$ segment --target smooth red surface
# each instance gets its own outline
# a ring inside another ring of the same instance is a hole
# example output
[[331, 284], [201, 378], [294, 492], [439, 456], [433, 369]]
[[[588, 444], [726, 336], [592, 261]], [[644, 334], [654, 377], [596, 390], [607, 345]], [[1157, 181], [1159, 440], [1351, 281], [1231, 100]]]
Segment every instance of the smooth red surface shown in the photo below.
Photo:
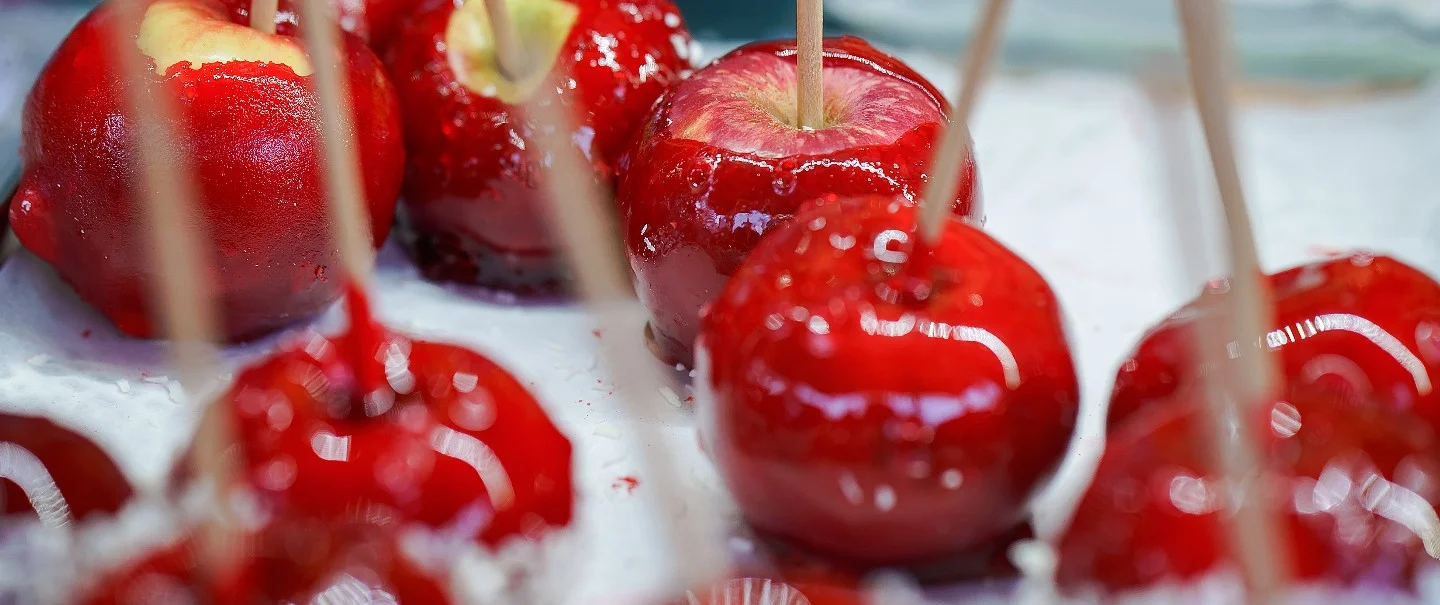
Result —
[[[20, 484], [45, 486], [52, 482], [59, 491], [71, 520], [83, 520], [93, 515], [105, 515], [117, 513], [133, 495], [133, 489], [121, 471], [103, 450], [86, 438], [45, 419], [0, 413], [0, 517], [16, 515], [37, 515], [30, 497], [41, 497], [43, 492], [28, 493]], [[34, 462], [44, 467], [44, 474], [35, 473]], [[59, 513], [59, 506], [50, 509]]]
[[[1440, 285], [1424, 273], [1394, 259], [1362, 253], [1286, 270], [1269, 277], [1269, 284], [1274, 300], [1277, 330], [1271, 333], [1269, 350], [1277, 353], [1287, 380], [1298, 385], [1314, 385], [1413, 414], [1440, 428], [1440, 301]], [[1221, 301], [1225, 283], [1212, 284], [1197, 302], [1191, 303], [1148, 333], [1117, 373], [1108, 416], [1113, 431], [1139, 410], [1187, 394], [1194, 384], [1193, 344], [1187, 330], [1201, 314], [1202, 303]]]
[[[203, 564], [198, 539], [188, 536], [176, 543], [152, 551], [104, 576], [76, 602], [86, 605], [134, 605], [158, 603], [210, 603], [216, 605], [253, 605], [267, 603], [393, 602], [414, 605], [443, 605], [451, 601], [442, 579], [424, 570], [400, 550], [394, 539], [386, 533], [354, 527], [271, 525], [244, 539], [236, 568], [218, 577]], [[368, 599], [354, 601], [361, 586], [369, 592]]]
[[[636, 143], [622, 161], [619, 199], [629, 259], [638, 281], [637, 293], [650, 311], [650, 332], [664, 362], [691, 365], [700, 309], [716, 295], [765, 233], [792, 219], [801, 204], [824, 195], [897, 194], [913, 200], [921, 196], [934, 147], [950, 107], [930, 82], [907, 66], [855, 37], [826, 39], [826, 80], [834, 80], [857, 71], [877, 80], [877, 85], [901, 85], [916, 91], [925, 108], [907, 107], [904, 111], [928, 114], [915, 128], [883, 143], [849, 143], [819, 140], [827, 132], [806, 133], [775, 120], [770, 141], [758, 138], [748, 145], [727, 146], [680, 136], [687, 124], [674, 121], [677, 98], [716, 96], [706, 127], [719, 140], [729, 139], [722, 130], [748, 123], [750, 113], [725, 104], [730, 96], [754, 94], [754, 89], [716, 90], [724, 85], [707, 75], [740, 63], [748, 70], [783, 61], [788, 67], [785, 86], [794, 86], [794, 41], [761, 42], [739, 48], [672, 89], [653, 110]], [[955, 214], [978, 220], [982, 217], [973, 154], [968, 153], [955, 203]], [[867, 123], [879, 121], [875, 115], [857, 116], [871, 108], [863, 106], [826, 112]], [[809, 146], [815, 151], [791, 154], [796, 148]], [[766, 148], [786, 151], [782, 154], [762, 153]], [[755, 61], [758, 56], [776, 57], [771, 61]], [[826, 90], [840, 94], [852, 87]]]
[[[1277, 415], [1296, 420], [1276, 422], [1275, 404], [1261, 406], [1252, 414], [1252, 431], [1260, 436], [1269, 473], [1262, 478], [1265, 491], [1281, 509], [1280, 537], [1289, 554], [1295, 579], [1409, 588], [1415, 565], [1429, 559], [1418, 539], [1406, 529], [1366, 510], [1363, 503], [1385, 494], [1385, 483], [1366, 484], [1377, 479], [1396, 483], [1388, 488], [1416, 490], [1432, 507], [1438, 500], [1432, 483], [1440, 467], [1433, 430], [1427, 425], [1406, 421], [1405, 416], [1319, 390], [1296, 393], [1285, 399], [1299, 414], [1282, 411]], [[1112, 593], [1144, 588], [1163, 582], [1191, 580], [1230, 560], [1227, 538], [1213, 504], [1224, 499], [1211, 471], [1215, 444], [1195, 401], [1186, 399], [1146, 408], [1111, 435], [1094, 482], [1084, 497], [1060, 545], [1059, 584], [1071, 593], [1095, 587]], [[1331, 475], [1324, 487], [1315, 486], [1322, 473]]]
[[[225, 335], [230, 340], [252, 339], [317, 314], [340, 296], [342, 284], [325, 276], [338, 265], [319, 169], [318, 103], [309, 77], [300, 78], [287, 66], [271, 63], [231, 62], [205, 64], [195, 70], [182, 63], [149, 81], [157, 93], [171, 98], [176, 109], [180, 157], [187, 161], [199, 191], [197, 228], [210, 236], [209, 256]], [[12, 228], [25, 247], [56, 268], [61, 277], [124, 332], [145, 338], [158, 335], [149, 304], [155, 275], [142, 206], [137, 198], [138, 158], [133, 147], [134, 118], [126, 111], [110, 28], [118, 23], [108, 5], [96, 9], [77, 25], [42, 72], [26, 104], [23, 119], [23, 182], [10, 208]], [[403, 162], [398, 105], [377, 59], [357, 38], [346, 36], [345, 53], [357, 128], [357, 146], [374, 241], [382, 242], [390, 228]], [[193, 0], [223, 14], [219, 0]]]
[[[520, 119], [516, 108], [460, 85], [448, 61], [445, 31], [456, 4], [450, 0], [423, 0], [386, 57], [404, 108], [408, 158], [402, 225], [405, 242], [427, 278], [501, 288], [524, 294], [554, 294], [564, 289], [564, 276], [556, 244], [548, 234], [541, 188], [541, 163], [524, 142], [533, 140], [533, 123]], [[618, 156], [657, 97], [688, 70], [689, 34], [670, 0], [574, 0], [581, 12], [551, 71], [567, 73], [573, 84], [559, 93], [541, 90], [545, 102], [558, 103], [577, 118], [578, 128], [572, 137], [595, 167], [593, 176], [605, 191], [612, 189]]]
[[[413, 0], [331, 0], [330, 4], [343, 28], [366, 41], [380, 53], [401, 30], [402, 22], [410, 5], [414, 4]], [[294, 35], [300, 22], [299, 15], [300, 9], [297, 0], [279, 0], [276, 14], [277, 32]], [[224, 0], [237, 22], [249, 24], [250, 19], [250, 8], [255, 0]]]
[[388, 520], [414, 521], [436, 528], [472, 533], [491, 546], [514, 536], [537, 537], [548, 527], [568, 526], [573, 512], [570, 442], [553, 425], [533, 397], [507, 372], [479, 354], [452, 345], [415, 341], [391, 332], [369, 357], [396, 390], [375, 392], [361, 398], [347, 338], [329, 339], [310, 333], [277, 355], [245, 371], [217, 405], [233, 414], [242, 453], [244, 475], [273, 513], [292, 518]]
[[794, 220], [767, 235], [706, 312], [698, 344], [698, 422], [702, 438], [746, 519], [757, 529], [846, 564], [919, 566], [958, 555], [1001, 536], [1025, 522], [1024, 501], [1060, 460], [1070, 440], [1078, 408], [1078, 388], [1059, 305], [1043, 278], [1020, 258], [977, 229], [951, 219], [935, 249], [917, 243], [914, 207], [902, 198], [873, 197], [856, 200], [826, 200], [802, 210]]

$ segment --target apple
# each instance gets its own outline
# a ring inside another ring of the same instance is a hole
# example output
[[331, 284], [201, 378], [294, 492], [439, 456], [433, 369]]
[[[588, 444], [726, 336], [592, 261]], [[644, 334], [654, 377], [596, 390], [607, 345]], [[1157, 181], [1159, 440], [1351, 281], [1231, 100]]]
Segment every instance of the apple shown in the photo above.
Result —
[[[215, 412], [231, 415], [236, 434], [240, 475], [272, 516], [332, 521], [409, 522], [470, 536], [494, 548], [513, 538], [538, 538], [548, 528], [568, 526], [573, 513], [571, 446], [534, 399], [514, 377], [485, 357], [460, 347], [411, 339], [387, 332], [374, 350], [356, 351], [353, 333], [329, 339], [314, 333], [302, 335], [278, 353], [241, 373], [233, 387], [213, 404]], [[356, 377], [369, 370], [353, 365], [358, 357], [388, 381], [388, 391], [363, 395]]]
[[[802, 203], [824, 195], [897, 194], [914, 201], [922, 193], [938, 136], [947, 123], [948, 103], [935, 87], [906, 65], [855, 37], [825, 40], [825, 127], [814, 131], [797, 128], [797, 77], [795, 41], [759, 42], [739, 48], [672, 88], [651, 112], [642, 132], [622, 159], [618, 195], [629, 260], [637, 280], [637, 293], [650, 312], [647, 334], [657, 355], [668, 364], [691, 365], [701, 306], [713, 299], [766, 232], [790, 221]], [[983, 219], [972, 152], [968, 154], [955, 198], [954, 213], [978, 222]]]
[[[377, 52], [381, 52], [400, 31], [408, 8], [414, 4], [414, 0], [331, 0], [330, 4], [344, 30], [354, 34], [369, 43]], [[300, 20], [297, 0], [279, 0], [276, 15], [277, 31], [286, 34], [294, 34]], [[225, 0], [229, 10], [238, 23], [250, 23], [250, 10], [254, 0]]]
[[[524, 295], [552, 295], [564, 290], [565, 278], [558, 249], [546, 226], [541, 173], [547, 163], [530, 143], [537, 125], [522, 116], [517, 107], [538, 95], [544, 103], [557, 103], [577, 115], [578, 125], [571, 137], [595, 168], [589, 176], [610, 190], [619, 156], [655, 99], [672, 83], [688, 73], [692, 42], [677, 8], [668, 0], [510, 0], [507, 4], [521, 39], [526, 43], [532, 72], [512, 78], [500, 73], [483, 1], [423, 0], [386, 56], [404, 108], [408, 163], [401, 217], [401, 238], [427, 278], [508, 290]], [[563, 86], [552, 89], [544, 84], [552, 74], [566, 74]]]
[[[260, 33], [234, 21], [219, 0], [156, 0], [146, 5], [136, 43], [153, 67], [146, 82], [155, 93], [174, 101], [178, 151], [194, 177], [196, 228], [208, 236], [208, 256], [225, 338], [234, 341], [252, 339], [320, 313], [340, 296], [344, 280], [326, 275], [339, 264], [320, 175], [319, 104], [313, 88], [313, 68], [298, 38]], [[20, 241], [125, 333], [146, 338], [157, 334], [150, 294], [156, 281], [137, 181], [140, 170], [133, 134], [137, 125], [125, 105], [120, 67], [115, 57], [112, 29], [122, 26], [113, 7], [103, 4], [83, 19], [67, 37], [38, 78], [24, 109], [22, 140], [23, 178], [10, 210], [11, 226]], [[389, 230], [403, 166], [398, 104], [378, 60], [356, 37], [345, 36], [344, 57], [358, 127], [355, 136], [374, 243], [382, 242]]]
[[[1296, 581], [1411, 589], [1415, 568], [1429, 558], [1415, 533], [1383, 515], [1407, 508], [1432, 508], [1439, 497], [1432, 479], [1440, 469], [1434, 432], [1428, 425], [1409, 421], [1404, 415], [1327, 390], [1304, 387], [1249, 411], [1253, 437], [1261, 442], [1262, 470], [1253, 480], [1253, 489], [1264, 489], [1264, 499], [1278, 506], [1281, 545], [1288, 553]], [[1221, 514], [1230, 500], [1212, 470], [1213, 450], [1228, 445], [1210, 440], [1201, 401], [1182, 395], [1180, 399], [1138, 410], [1130, 420], [1112, 432], [1094, 480], [1059, 544], [1058, 584], [1070, 593], [1098, 590], [1119, 593], [1195, 580], [1231, 561]]]
[[916, 567], [965, 555], [1004, 536], [1027, 521], [1024, 503], [1065, 453], [1076, 421], [1080, 395], [1059, 304], [1043, 278], [1019, 257], [980, 230], [957, 219], [948, 220], [935, 247], [919, 241], [916, 208], [905, 196], [828, 197], [806, 206], [762, 239], [703, 315], [697, 346], [697, 423], [701, 437], [745, 519], [758, 531], [846, 565]]
[[191, 535], [151, 551], [105, 574], [76, 601], [85, 605], [126, 605], [142, 603], [306, 603], [318, 605], [341, 602], [350, 603], [448, 604], [452, 601], [442, 579], [411, 559], [392, 534], [354, 526], [343, 527], [309, 526], [282, 523], [267, 526], [245, 539], [236, 569], [218, 577], [202, 565], [199, 539]]
[[91, 441], [46, 419], [0, 413], [0, 521], [13, 516], [37, 516], [48, 525], [58, 525], [116, 513], [130, 500], [134, 492], [124, 475], [107, 454]]
[[[1417, 416], [1440, 430], [1440, 309], [1440, 286], [1426, 274], [1390, 257], [1357, 252], [1347, 256], [1285, 270], [1267, 278], [1274, 302], [1275, 328], [1266, 336], [1266, 350], [1277, 355], [1287, 381], [1304, 385], [1316, 385]], [[1204, 315], [1204, 309], [1224, 298], [1227, 284], [1222, 281], [1210, 284], [1199, 300], [1190, 304], [1148, 332], [1118, 372], [1109, 410], [1110, 427], [1119, 427], [1139, 409], [1185, 396], [1194, 387], [1196, 375], [1189, 328]], [[1240, 359], [1251, 359], [1259, 347], [1250, 347]]]

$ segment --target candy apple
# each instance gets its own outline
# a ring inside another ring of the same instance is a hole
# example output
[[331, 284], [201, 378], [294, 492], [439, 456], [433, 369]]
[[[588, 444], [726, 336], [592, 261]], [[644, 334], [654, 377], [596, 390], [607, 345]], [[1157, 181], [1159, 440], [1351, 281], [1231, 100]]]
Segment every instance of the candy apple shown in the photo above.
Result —
[[[331, 0], [332, 9], [336, 11], [342, 29], [354, 34], [369, 43], [371, 47], [381, 52], [400, 31], [407, 9], [415, 3], [411, 0]], [[297, 0], [279, 0], [276, 15], [277, 31], [284, 34], [295, 34], [299, 20], [299, 8]], [[234, 18], [238, 23], [249, 23], [251, 6], [255, 0], [224, 0]]]
[[[355, 353], [351, 348], [359, 345], [352, 333], [331, 340], [316, 334], [304, 335], [283, 351], [242, 373], [233, 387], [214, 404], [217, 412], [231, 414], [236, 430], [242, 474], [271, 515], [326, 520], [408, 521], [470, 535], [493, 547], [513, 537], [537, 537], [548, 528], [568, 526], [573, 510], [570, 443], [554, 426], [534, 398], [510, 374], [481, 355], [456, 346], [412, 340], [398, 334], [385, 334], [376, 348]], [[368, 372], [380, 374], [391, 390], [363, 394], [358, 382]], [[373, 368], [355, 367], [356, 358]]]
[[[1254, 477], [1254, 488], [1265, 490], [1265, 500], [1279, 505], [1281, 547], [1287, 550], [1296, 580], [1329, 583], [1379, 585], [1407, 590], [1415, 567], [1428, 558], [1420, 537], [1399, 520], [1434, 518], [1433, 505], [1440, 497], [1432, 480], [1440, 470], [1434, 432], [1427, 424], [1410, 422], [1402, 415], [1320, 389], [1305, 389], [1252, 410], [1252, 431], [1262, 444], [1263, 470]], [[1195, 579], [1231, 562], [1221, 514], [1231, 500], [1212, 472], [1213, 449], [1227, 446], [1208, 439], [1207, 422], [1195, 399], [1183, 399], [1137, 411], [1131, 420], [1112, 432], [1096, 476], [1060, 543], [1059, 583], [1071, 593], [1096, 588], [1113, 594]]]
[[36, 515], [46, 524], [55, 525], [118, 512], [133, 495], [132, 487], [115, 464], [99, 447], [84, 437], [44, 419], [0, 413], [0, 519], [14, 515]]
[[[417, 8], [407, 28], [390, 48], [386, 61], [395, 77], [404, 111], [408, 158], [402, 217], [404, 241], [427, 278], [510, 290], [523, 294], [554, 294], [564, 287], [557, 246], [546, 230], [540, 172], [548, 162], [535, 155], [531, 139], [537, 125], [522, 116], [518, 106], [538, 95], [541, 102], [559, 104], [577, 116], [578, 126], [572, 138], [595, 167], [590, 177], [610, 189], [619, 155], [653, 102], [670, 84], [688, 72], [691, 40], [677, 9], [669, 0], [512, 0], [507, 4], [521, 39], [526, 43], [531, 72], [515, 76], [500, 72], [483, 1], [424, 0]], [[547, 85], [550, 76], [563, 76], [563, 87]]]
[[[643, 130], [622, 160], [618, 198], [630, 263], [638, 280], [638, 294], [651, 313], [647, 333], [657, 354], [667, 363], [691, 364], [700, 308], [712, 299], [766, 232], [790, 220], [802, 203], [823, 195], [897, 194], [913, 200], [921, 194], [938, 134], [947, 122], [948, 104], [934, 86], [906, 65], [854, 37], [825, 40], [824, 74], [825, 126], [814, 131], [797, 127], [797, 52], [793, 41], [754, 43], [734, 51], [672, 88], [654, 108]], [[981, 221], [973, 154], [967, 154], [953, 208], [957, 215]]]
[[[319, 313], [339, 297], [342, 283], [325, 275], [338, 262], [320, 177], [319, 105], [313, 88], [312, 65], [297, 38], [259, 33], [233, 20], [220, 0], [156, 0], [146, 5], [135, 42], [152, 67], [144, 85], [174, 102], [176, 143], [196, 186], [196, 229], [205, 234], [225, 336], [232, 340], [250, 339]], [[149, 300], [152, 281], [159, 279], [150, 258], [139, 189], [134, 117], [124, 108], [123, 77], [114, 50], [112, 30], [123, 26], [111, 5], [101, 5], [80, 22], [56, 51], [28, 98], [23, 117], [23, 179], [11, 207], [11, 224], [19, 240], [126, 334], [153, 337], [157, 330]], [[354, 140], [363, 170], [365, 205], [372, 219], [372, 239], [378, 243], [388, 234], [403, 167], [398, 105], [376, 57], [356, 37], [345, 37], [344, 56], [357, 127]]]
[[[1302, 385], [1315, 385], [1416, 415], [1440, 429], [1440, 320], [1440, 285], [1427, 275], [1392, 258], [1356, 252], [1348, 256], [1285, 270], [1269, 277], [1268, 283], [1274, 301], [1275, 327], [1265, 338], [1265, 349], [1278, 355], [1287, 381]], [[1110, 426], [1117, 427], [1139, 410], [1156, 403], [1181, 398], [1194, 387], [1196, 375], [1189, 328], [1207, 316], [1205, 310], [1225, 296], [1225, 281], [1210, 284], [1199, 300], [1185, 307], [1149, 332], [1117, 373], [1109, 414]], [[1250, 359], [1260, 351], [1252, 346], [1240, 359]]]
[[916, 207], [904, 197], [876, 196], [857, 199], [823, 199], [764, 237], [704, 315], [697, 345], [700, 435], [747, 521], [761, 532], [850, 565], [917, 567], [961, 554], [1001, 537], [1026, 521], [1024, 502], [1059, 462], [1070, 440], [1078, 409], [1078, 386], [1058, 302], [1043, 278], [1019, 257], [979, 230], [958, 220], [948, 220], [937, 246], [923, 245], [916, 232]]

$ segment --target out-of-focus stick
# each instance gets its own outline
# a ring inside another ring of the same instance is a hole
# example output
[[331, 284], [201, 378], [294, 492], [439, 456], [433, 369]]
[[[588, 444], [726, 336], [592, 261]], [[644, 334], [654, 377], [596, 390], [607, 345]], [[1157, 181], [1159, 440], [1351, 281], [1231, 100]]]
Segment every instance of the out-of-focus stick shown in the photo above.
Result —
[[946, 215], [950, 213], [952, 202], [962, 174], [962, 162], [971, 143], [968, 121], [979, 92], [994, 61], [1011, 0], [987, 0], [975, 31], [965, 52], [964, 59], [956, 63], [962, 67], [958, 77], [960, 89], [950, 117], [950, 123], [931, 162], [930, 179], [924, 192], [920, 219], [922, 236], [926, 242], [933, 244], [939, 238]]
[[[153, 263], [160, 278], [154, 286], [164, 332], [170, 341], [170, 355], [188, 395], [202, 392], [202, 382], [214, 366], [218, 324], [207, 260], [212, 257], [201, 238], [209, 237], [191, 202], [199, 199], [185, 159], [175, 148], [174, 109], [159, 79], [153, 75], [136, 42], [137, 31], [117, 26], [115, 44], [124, 79], [127, 106], [135, 122], [135, 143], [141, 167], [138, 197], [144, 206]], [[190, 463], [198, 477], [208, 477], [214, 484], [219, 502], [218, 513], [207, 518], [201, 529], [205, 562], [214, 573], [229, 569], [238, 543], [228, 507], [224, 505], [236, 472], [225, 452], [234, 441], [233, 431], [226, 414], [205, 413], [199, 426]], [[118, 24], [140, 24], [146, 3], [141, 0], [113, 0]]]
[[[1255, 243], [1237, 167], [1231, 132], [1231, 71], [1234, 63], [1227, 4], [1210, 0], [1176, 0], [1182, 23], [1190, 75], [1226, 219], [1226, 232], [1230, 261], [1230, 291], [1219, 313], [1202, 313], [1202, 317], [1223, 317], [1231, 328], [1229, 335], [1216, 330], [1216, 325], [1197, 320], [1192, 331], [1198, 352], [1197, 362], [1214, 368], [1203, 388], [1208, 404], [1211, 443], [1230, 445], [1216, 448], [1217, 463], [1225, 483], [1226, 502], [1234, 501], [1238, 507], [1228, 523], [1232, 549], [1249, 586], [1251, 603], [1275, 603], [1281, 598], [1289, 568], [1285, 549], [1280, 548], [1279, 530], [1263, 489], [1264, 471], [1253, 441], [1259, 433], [1251, 429], [1252, 407], [1269, 403], [1276, 394], [1274, 361], [1263, 340], [1273, 315], [1268, 297], [1262, 286]], [[1259, 350], [1237, 365], [1231, 359], [1230, 349], [1245, 351], [1259, 343]], [[1188, 148], [1182, 140], [1167, 143], [1167, 153], [1182, 153]], [[1225, 385], [1224, 369], [1234, 367], [1233, 384]], [[1173, 167], [1185, 165], [1182, 158], [1170, 163]]]
[[[552, 226], [562, 244], [582, 296], [599, 325], [619, 325], [635, 317], [638, 310], [612, 216], [612, 203], [590, 176], [594, 171], [568, 134], [575, 131], [573, 117], [542, 93], [524, 107], [536, 128], [538, 152], [551, 159], [544, 181]], [[665, 383], [639, 336], [607, 345], [605, 363], [614, 374], [626, 412], [636, 428], [640, 463], [653, 490], [664, 534], [669, 543], [679, 582], [675, 594], [715, 581], [728, 565], [718, 519], [707, 513], [704, 496], [694, 495], [681, 480], [672, 456], [663, 451], [666, 435], [656, 423], [645, 421], [642, 401], [653, 400]]]
[[276, 30], [276, 19], [278, 0], [252, 0], [250, 7], [250, 27], [265, 34], [274, 34]]
[[485, 0], [485, 6], [493, 38], [497, 64], [505, 77], [513, 81], [523, 79], [530, 70], [526, 49], [507, 7], [507, 0]]
[[807, 129], [824, 129], [823, 54], [823, 0], [797, 0], [797, 63], [798, 69], [797, 118], [798, 126]]

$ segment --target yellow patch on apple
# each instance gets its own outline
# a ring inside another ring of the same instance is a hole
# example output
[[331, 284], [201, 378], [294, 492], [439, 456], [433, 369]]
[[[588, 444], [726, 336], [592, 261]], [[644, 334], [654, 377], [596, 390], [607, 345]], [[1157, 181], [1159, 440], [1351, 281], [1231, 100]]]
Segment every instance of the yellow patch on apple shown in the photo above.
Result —
[[155, 61], [157, 72], [164, 73], [176, 64], [187, 63], [193, 69], [205, 64], [237, 61], [275, 63], [289, 66], [299, 77], [309, 76], [314, 72], [309, 59], [298, 39], [262, 33], [246, 26], [232, 23], [226, 15], [210, 5], [179, 0], [159, 0], [147, 9], [141, 24], [137, 44], [140, 50]]
[[526, 50], [526, 62], [531, 68], [526, 76], [512, 80], [501, 72], [496, 54], [496, 47], [484, 0], [468, 0], [454, 11], [447, 25], [446, 36], [449, 63], [461, 84], [475, 93], [497, 98], [508, 104], [521, 104], [544, 83], [578, 17], [579, 8], [563, 0], [507, 0], [506, 6], [518, 35]]

